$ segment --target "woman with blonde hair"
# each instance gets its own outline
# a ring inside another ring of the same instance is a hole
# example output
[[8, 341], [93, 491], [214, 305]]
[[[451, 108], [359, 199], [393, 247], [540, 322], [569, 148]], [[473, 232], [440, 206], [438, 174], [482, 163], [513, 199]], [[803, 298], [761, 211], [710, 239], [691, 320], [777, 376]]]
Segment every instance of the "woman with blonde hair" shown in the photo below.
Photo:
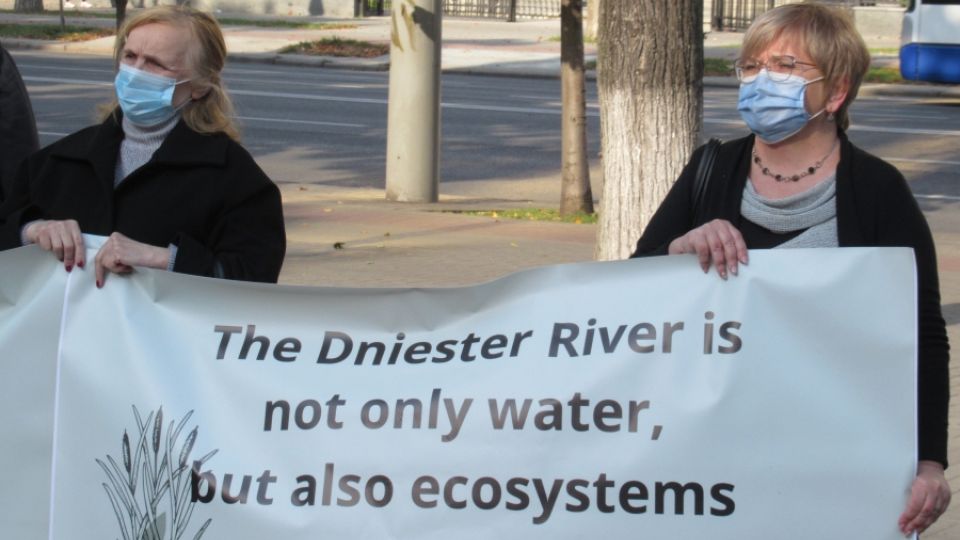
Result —
[[949, 346], [941, 310], [936, 258], [931, 232], [903, 176], [893, 166], [857, 148], [845, 135], [849, 122], [848, 110], [871, 63], [869, 52], [847, 13], [814, 2], [780, 6], [760, 15], [745, 33], [741, 57], [735, 65], [740, 84], [738, 108], [751, 135], [720, 145], [702, 197], [695, 197], [695, 177], [706, 147], [698, 149], [639, 239], [634, 256], [694, 254], [705, 273], [713, 266], [724, 280], [748, 262], [748, 249], [765, 248], [872, 246], [898, 246], [914, 248], [918, 275], [918, 441], [919, 461], [907, 508], [899, 518], [899, 527], [904, 534], [924, 531], [946, 510], [952, 496], [943, 472], [947, 464], [947, 415], [949, 396]]
[[55, 254], [68, 271], [86, 266], [82, 233], [109, 236], [94, 260], [97, 285], [102, 287], [107, 273], [127, 273], [139, 266], [228, 279], [276, 282], [286, 248], [280, 192], [238, 141], [238, 133], [232, 119], [233, 109], [221, 78], [227, 50], [219, 26], [211, 16], [184, 6], [162, 6], [144, 11], [128, 19], [118, 33], [115, 50], [117, 73], [114, 81], [116, 97], [100, 123], [59, 140], [30, 157], [20, 169], [10, 192], [0, 208], [0, 250], [33, 243]]

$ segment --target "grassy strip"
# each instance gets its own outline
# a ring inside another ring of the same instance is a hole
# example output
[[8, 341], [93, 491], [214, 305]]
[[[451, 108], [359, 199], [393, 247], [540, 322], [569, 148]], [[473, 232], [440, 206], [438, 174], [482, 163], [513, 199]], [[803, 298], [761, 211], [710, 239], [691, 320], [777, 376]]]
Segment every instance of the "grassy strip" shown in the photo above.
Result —
[[899, 68], [890, 67], [871, 67], [864, 79], [864, 82], [873, 83], [900, 83], [911, 82], [903, 80]]
[[597, 214], [592, 214], [578, 213], [567, 216], [561, 216], [558, 210], [550, 209], [507, 209], [503, 210], [454, 211], [448, 212], [465, 215], [489, 217], [496, 219], [513, 219], [531, 221], [542, 221], [559, 222], [579, 224], [593, 224], [597, 222]]
[[0, 37], [7, 38], [33, 39], [67, 41], [74, 42], [90, 40], [114, 35], [114, 28], [95, 28], [80, 26], [68, 25], [63, 29], [59, 25], [37, 24], [16, 24], [14, 25], [0, 25]]
[[730, 76], [734, 75], [733, 62], [729, 60], [716, 58], [704, 58], [704, 76]]
[[271, 28], [294, 29], [327, 30], [339, 30], [356, 29], [358, 25], [347, 23], [325, 23], [303, 22], [284, 20], [258, 19], [230, 18], [225, 17], [216, 19], [220, 25], [242, 26], [250, 26]]
[[290, 53], [327, 56], [373, 58], [388, 54], [390, 45], [333, 37], [314, 41], [302, 42], [281, 49], [280, 53]]
[[[223, 17], [216, 19], [221, 26], [250, 26], [271, 28], [325, 30], [336, 30], [357, 29], [357, 25], [349, 23], [323, 23], [278, 19], [255, 19]], [[116, 19], [116, 11], [95, 11], [65, 8], [64, 15], [68, 17], [110, 19]], [[0, 9], [0, 13], [36, 15], [59, 15], [59, 10], [46, 10], [42, 12], [26, 13], [5, 9]], [[126, 15], [131, 16], [129, 8]]]
[[[713, 58], [704, 58], [704, 76], [731, 76], [734, 74], [733, 63], [729, 60]], [[585, 62], [585, 66], [587, 70], [595, 70], [597, 61], [592, 59]]]
[[[82, 9], [76, 7], [74, 8], [64, 8], [64, 16], [71, 18], [115, 19], [116, 15], [115, 11], [112, 7], [109, 11], [98, 10]], [[48, 9], [43, 11], [33, 12], [22, 12], [6, 9], [0, 9], [0, 14], [10, 14], [30, 16], [35, 16], [39, 15], [48, 16], [59, 16], [59, 9]], [[127, 14], [132, 13], [128, 8]]]
[[[584, 34], [583, 39], [584, 44], [596, 44], [596, 38], [588, 36]], [[546, 40], [552, 42], [562, 42], [561, 36], [551, 36]]]

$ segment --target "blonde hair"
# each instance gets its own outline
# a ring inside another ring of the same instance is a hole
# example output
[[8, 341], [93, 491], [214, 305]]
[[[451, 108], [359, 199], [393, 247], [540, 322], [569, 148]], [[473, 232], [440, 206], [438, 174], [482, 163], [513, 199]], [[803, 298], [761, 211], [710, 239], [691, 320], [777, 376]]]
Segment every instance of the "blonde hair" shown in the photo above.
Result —
[[[235, 140], [240, 140], [239, 131], [233, 119], [234, 107], [220, 76], [226, 60], [226, 45], [217, 21], [210, 15], [186, 6], [163, 5], [145, 10], [125, 20], [117, 35], [114, 48], [115, 69], [119, 67], [124, 47], [131, 32], [138, 27], [150, 24], [163, 24], [188, 30], [193, 41], [190, 46], [187, 60], [192, 88], [205, 93], [198, 99], [189, 101], [182, 110], [182, 118], [188, 127], [201, 134], [224, 133]], [[116, 100], [105, 108], [104, 118], [117, 109]]]
[[870, 54], [848, 11], [812, 2], [807, 3], [783, 5], [762, 13], [751, 25], [744, 36], [742, 54], [744, 58], [754, 57], [765, 50], [772, 43], [782, 37], [796, 40], [809, 55], [823, 75], [827, 91], [832, 94], [844, 81], [848, 86], [848, 93], [843, 103], [835, 114], [836, 121], [840, 128], [846, 130], [849, 126], [848, 108], [857, 95], [860, 85], [870, 66]]

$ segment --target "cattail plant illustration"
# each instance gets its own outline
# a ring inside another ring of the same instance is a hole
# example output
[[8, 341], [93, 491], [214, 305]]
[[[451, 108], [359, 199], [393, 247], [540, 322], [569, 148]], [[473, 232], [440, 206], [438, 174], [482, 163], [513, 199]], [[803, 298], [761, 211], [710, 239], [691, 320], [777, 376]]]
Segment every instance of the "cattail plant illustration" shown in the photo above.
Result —
[[[162, 407], [155, 412], [151, 411], [145, 420], [134, 405], [133, 411], [138, 429], [133, 437], [125, 430], [122, 437], [120, 463], [108, 453], [105, 460], [95, 459], [109, 480], [102, 484], [114, 511], [120, 530], [122, 540], [179, 540], [186, 534], [196, 503], [190, 500], [191, 475], [194, 462], [205, 463], [217, 453], [213, 450], [197, 460], [190, 459], [198, 434], [198, 427], [194, 426], [180, 443], [180, 437], [194, 411], [189, 411], [178, 423], [173, 420], [165, 427]], [[210, 525], [212, 520], [207, 519], [192, 536], [193, 540], [199, 540]]]

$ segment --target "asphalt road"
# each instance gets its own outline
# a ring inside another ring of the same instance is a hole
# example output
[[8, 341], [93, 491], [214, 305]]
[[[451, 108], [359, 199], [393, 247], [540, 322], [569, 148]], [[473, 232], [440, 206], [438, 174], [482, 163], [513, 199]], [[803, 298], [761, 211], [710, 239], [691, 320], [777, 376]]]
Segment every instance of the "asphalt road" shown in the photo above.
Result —
[[[246, 146], [277, 183], [322, 184], [355, 187], [383, 187], [388, 81], [387, 73], [347, 71], [237, 62], [226, 69], [226, 81], [235, 100]], [[560, 156], [560, 86], [556, 80], [444, 75], [441, 177], [445, 187], [476, 196], [478, 187], [489, 191], [498, 179], [526, 179], [544, 181], [557, 178]], [[920, 201], [960, 202], [960, 103], [909, 98], [862, 97], [854, 104], [851, 138], [862, 147], [894, 163], [905, 173]], [[109, 59], [101, 57], [66, 56], [34, 51], [13, 51], [33, 102], [43, 145], [91, 123], [95, 106], [110, 99], [113, 70]], [[736, 112], [736, 89], [708, 88], [705, 97], [705, 135], [733, 138], [746, 132]], [[595, 84], [588, 88], [589, 153], [595, 157], [599, 151], [599, 116]]]

